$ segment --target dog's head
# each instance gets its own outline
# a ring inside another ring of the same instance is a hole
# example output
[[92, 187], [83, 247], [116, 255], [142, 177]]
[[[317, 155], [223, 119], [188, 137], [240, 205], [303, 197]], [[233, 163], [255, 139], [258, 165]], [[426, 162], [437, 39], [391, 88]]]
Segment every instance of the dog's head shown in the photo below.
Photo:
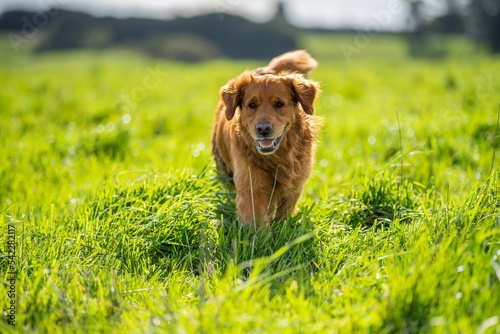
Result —
[[227, 119], [231, 120], [236, 112], [240, 112], [240, 120], [241, 124], [254, 140], [257, 150], [262, 154], [271, 154], [275, 152], [290, 126], [294, 123], [297, 113], [304, 112], [310, 115], [314, 114], [314, 102], [319, 90], [318, 85], [299, 74], [269, 75], [255, 76], [247, 71], [235, 79], [231, 80], [228, 84], [221, 88], [220, 95], [226, 106], [225, 113]]

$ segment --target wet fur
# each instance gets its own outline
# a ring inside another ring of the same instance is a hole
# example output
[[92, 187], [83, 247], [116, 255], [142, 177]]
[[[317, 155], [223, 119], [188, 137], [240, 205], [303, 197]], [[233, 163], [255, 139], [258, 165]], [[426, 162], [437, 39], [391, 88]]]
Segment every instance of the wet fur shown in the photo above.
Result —
[[[293, 213], [305, 183], [312, 170], [318, 118], [314, 115], [314, 102], [319, 92], [318, 84], [304, 77], [318, 63], [304, 51], [295, 51], [273, 59], [268, 66], [251, 72], [245, 72], [236, 78], [229, 81], [220, 91], [221, 100], [218, 104], [212, 142], [212, 149], [219, 173], [226, 178], [233, 180], [236, 191], [237, 213], [244, 225], [255, 223], [268, 226], [273, 219], [284, 220]], [[257, 150], [255, 124], [262, 120], [270, 121], [276, 130], [275, 137], [284, 130], [282, 139], [275, 153], [264, 155]], [[262, 101], [260, 109], [250, 110], [247, 105], [249, 97]], [[273, 110], [271, 99], [285, 100], [285, 107]]]

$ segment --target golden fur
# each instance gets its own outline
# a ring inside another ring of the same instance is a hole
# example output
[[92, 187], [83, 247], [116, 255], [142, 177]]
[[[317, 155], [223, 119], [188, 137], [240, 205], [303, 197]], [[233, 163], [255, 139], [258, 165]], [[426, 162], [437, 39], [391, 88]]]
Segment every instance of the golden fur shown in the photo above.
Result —
[[251, 72], [245, 72], [228, 82], [220, 91], [221, 100], [218, 104], [212, 142], [212, 150], [220, 175], [233, 180], [236, 192], [237, 213], [244, 225], [255, 223], [268, 226], [273, 219], [284, 220], [293, 213], [305, 183], [312, 170], [317, 119], [314, 115], [314, 102], [319, 92], [318, 84], [305, 78], [306, 74], [318, 64], [306, 51], [294, 51], [275, 58], [267, 66]]

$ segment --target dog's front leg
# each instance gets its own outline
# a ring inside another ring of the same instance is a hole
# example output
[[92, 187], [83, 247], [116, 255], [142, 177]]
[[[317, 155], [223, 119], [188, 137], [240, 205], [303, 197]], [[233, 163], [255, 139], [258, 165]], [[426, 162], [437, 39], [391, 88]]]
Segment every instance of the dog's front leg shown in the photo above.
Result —
[[252, 224], [268, 226], [273, 217], [276, 207], [270, 204], [270, 195], [262, 185], [267, 183], [262, 181], [263, 176], [260, 170], [248, 168], [246, 170], [242, 168], [236, 168], [234, 179], [236, 194], [236, 198], [237, 212], [243, 225], [248, 226]]
[[300, 195], [300, 194], [296, 195], [292, 195], [284, 198], [280, 200], [276, 213], [276, 220], [278, 220], [281, 222], [285, 221], [287, 219], [292, 216], [292, 215], [295, 210], [298, 199]]
[[237, 213], [240, 218], [243, 225], [248, 226], [254, 224], [257, 226], [264, 226], [268, 227], [272, 218], [268, 211], [269, 208], [268, 197], [262, 195], [258, 193], [250, 194], [252, 193], [237, 193], [236, 201], [237, 203]]

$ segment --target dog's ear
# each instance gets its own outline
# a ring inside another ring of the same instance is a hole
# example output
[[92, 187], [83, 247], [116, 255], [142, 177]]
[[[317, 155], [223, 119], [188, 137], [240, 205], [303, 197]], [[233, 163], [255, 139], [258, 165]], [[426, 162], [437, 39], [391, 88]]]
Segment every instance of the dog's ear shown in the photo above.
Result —
[[226, 107], [225, 111], [225, 115], [227, 120], [231, 120], [233, 118], [237, 108], [242, 106], [242, 101], [244, 92], [244, 88], [251, 82], [252, 78], [250, 73], [246, 72], [238, 77], [230, 81], [224, 86], [220, 90], [220, 96]]
[[292, 93], [292, 97], [295, 103], [300, 103], [304, 112], [310, 115], [314, 115], [314, 102], [320, 91], [319, 86], [317, 83], [304, 78], [299, 75], [294, 75], [289, 77], [289, 81]]

